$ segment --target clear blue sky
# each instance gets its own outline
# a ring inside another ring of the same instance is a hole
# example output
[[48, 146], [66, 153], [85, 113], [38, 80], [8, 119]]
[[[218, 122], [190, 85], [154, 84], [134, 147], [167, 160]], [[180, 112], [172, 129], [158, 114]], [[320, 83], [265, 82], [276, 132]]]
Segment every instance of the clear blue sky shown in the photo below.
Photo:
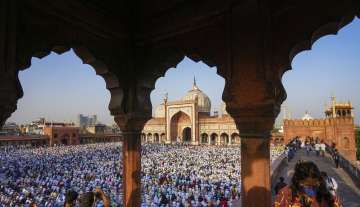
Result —
[[[97, 114], [100, 122], [107, 124], [113, 123], [113, 119], [108, 110], [110, 95], [106, 89], [104, 80], [95, 74], [95, 72], [90, 66], [82, 64], [81, 60], [71, 51], [62, 55], [52, 54], [42, 59], [32, 58], [32, 67], [20, 73], [20, 79], [24, 92], [24, 96], [18, 103], [18, 109], [8, 121], [14, 121], [20, 124], [42, 117], [56, 121], [76, 121], [76, 114]], [[292, 64], [293, 69], [285, 73], [283, 77], [283, 83], [289, 96], [284, 104], [291, 112], [292, 118], [301, 118], [307, 109], [313, 117], [323, 118], [324, 105], [333, 93], [339, 101], [352, 101], [355, 108], [356, 124], [359, 124], [360, 112], [360, 25], [360, 20], [356, 19], [352, 23], [341, 30], [338, 35], [334, 35], [323, 37], [314, 44], [312, 50], [303, 52], [295, 57]], [[155, 90], [151, 93], [151, 99], [154, 107], [162, 101], [163, 96], [167, 91], [170, 100], [176, 100], [182, 97], [192, 86], [193, 77], [195, 76], [199, 87], [211, 98], [213, 108], [218, 109], [224, 85], [224, 79], [216, 74], [216, 68], [210, 68], [201, 62], [196, 63], [186, 57], [176, 68], [169, 69], [165, 75], [156, 82]], [[280, 114], [277, 122], [281, 122], [283, 116]]]

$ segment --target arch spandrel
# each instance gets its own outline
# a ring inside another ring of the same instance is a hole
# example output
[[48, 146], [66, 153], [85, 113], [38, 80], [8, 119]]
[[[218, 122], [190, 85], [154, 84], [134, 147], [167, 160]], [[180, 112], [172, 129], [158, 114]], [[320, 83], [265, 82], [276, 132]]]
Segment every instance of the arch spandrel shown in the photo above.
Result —
[[[279, 68], [281, 76], [286, 71], [291, 69], [291, 63], [294, 57], [299, 53], [305, 50], [310, 50], [313, 44], [321, 37], [332, 34], [337, 34], [340, 29], [350, 23], [360, 11], [360, 5], [358, 1], [350, 0], [341, 1], [331, 0], [321, 0], [317, 1], [313, 1], [308, 4], [298, 5], [294, 5], [286, 9], [277, 11], [272, 22], [273, 32], [273, 41], [277, 48], [274, 54], [275, 60]], [[289, 35], [288, 31], [292, 31], [292, 35]]]
[[[109, 104], [109, 109], [112, 113], [114, 115], [116, 111], [121, 105], [122, 96], [122, 92], [119, 86], [119, 81], [116, 75], [109, 70], [105, 63], [97, 59], [92, 54], [86, 47], [82, 46], [78, 46], [73, 48], [75, 54], [82, 60], [83, 64], [87, 64], [91, 66], [95, 70], [97, 75], [101, 76], [104, 80], [106, 84], [106, 88], [110, 91], [111, 96]], [[50, 52], [54, 50], [57, 54], [61, 54], [68, 51], [70, 47], [60, 45], [58, 46], [54, 46], [48, 47], [48, 51], [42, 51], [34, 53], [33, 57], [37, 57], [42, 58], [46, 57]], [[19, 69], [23, 70], [28, 68], [19, 68]], [[32, 56], [27, 58], [31, 60]], [[43, 54], [40, 57], [39, 54]], [[27, 65], [29, 67], [32, 65]]]
[[183, 113], [187, 115], [190, 119], [191, 120], [192, 120], [192, 116], [193, 118], [191, 111], [192, 110], [190, 106], [186, 107], [178, 108], [173, 108], [167, 109], [170, 111], [168, 112], [169, 114], [168, 116], [171, 121], [175, 115], [176, 116], [177, 114], [182, 112]]

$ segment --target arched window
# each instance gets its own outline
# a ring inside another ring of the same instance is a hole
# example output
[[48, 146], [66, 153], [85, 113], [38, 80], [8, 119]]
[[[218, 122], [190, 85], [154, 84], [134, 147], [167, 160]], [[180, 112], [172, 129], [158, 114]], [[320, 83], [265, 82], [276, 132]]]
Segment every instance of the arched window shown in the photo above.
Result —
[[218, 135], [216, 133], [212, 133], [210, 137], [210, 144], [212, 145], [216, 145], [218, 141]]
[[149, 133], [147, 135], [147, 142], [153, 142], [152, 135], [153, 134]]
[[160, 139], [162, 143], [165, 143], [166, 142], [166, 138], [165, 133], [163, 133], [160, 135]]
[[222, 133], [220, 136], [220, 141], [221, 145], [228, 145], [229, 143], [229, 137], [227, 133]]
[[240, 144], [241, 142], [240, 137], [238, 133], [233, 133], [231, 136], [231, 144]]
[[208, 134], [204, 133], [202, 133], [201, 136], [201, 144], [208, 144]]
[[159, 135], [160, 134], [156, 133], [154, 135], [154, 142], [159, 143], [160, 142]]

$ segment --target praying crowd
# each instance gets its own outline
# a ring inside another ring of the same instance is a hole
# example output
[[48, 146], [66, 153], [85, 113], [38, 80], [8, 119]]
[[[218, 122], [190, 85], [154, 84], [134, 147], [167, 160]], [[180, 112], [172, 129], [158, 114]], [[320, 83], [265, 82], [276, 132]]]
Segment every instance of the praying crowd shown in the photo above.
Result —
[[[12, 147], [12, 146], [0, 148], [0, 207], [15, 206], [29, 206], [34, 205], [48, 207], [64, 206], [66, 192], [72, 190], [80, 194], [100, 188], [109, 198], [112, 206], [122, 206], [122, 182], [121, 143], [101, 143], [82, 145], [47, 147], [40, 147], [36, 148], [23, 146]], [[231, 206], [240, 199], [241, 180], [240, 175], [240, 156], [241, 152], [239, 147], [190, 146], [180, 145], [153, 145], [149, 144], [142, 147], [142, 207], [173, 206], [192, 206], [196, 207], [209, 206]], [[284, 148], [271, 146], [271, 159], [274, 160], [284, 152]], [[96, 206], [103, 206], [99, 202]]]

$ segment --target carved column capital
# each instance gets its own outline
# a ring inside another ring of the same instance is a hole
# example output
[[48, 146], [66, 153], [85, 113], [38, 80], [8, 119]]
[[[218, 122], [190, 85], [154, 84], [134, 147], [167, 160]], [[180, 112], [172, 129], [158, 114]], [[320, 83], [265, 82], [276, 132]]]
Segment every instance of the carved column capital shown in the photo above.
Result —
[[144, 126], [146, 123], [151, 117], [152, 116], [147, 116], [143, 114], [135, 113], [131, 113], [133, 114], [123, 114], [115, 115], [115, 117], [114, 119], [117, 124], [120, 128], [123, 133], [132, 132], [140, 132], [142, 131]]
[[112, 115], [114, 115], [114, 119], [115, 121], [123, 132], [130, 131], [137, 131], [141, 132], [145, 124], [151, 117], [152, 107], [150, 99], [150, 95], [152, 87], [147, 85], [146, 82], [140, 81], [136, 81], [133, 83], [124, 85], [110, 90], [112, 95], [109, 107]]
[[270, 138], [270, 132], [272, 129], [277, 115], [280, 109], [280, 105], [272, 104], [255, 104], [251, 105], [242, 106], [240, 105], [236, 107], [227, 107], [228, 113], [232, 115], [242, 138], [250, 137], [253, 138]]
[[[286, 93], [281, 83], [282, 82], [257, 79], [247, 84], [238, 83], [234, 88], [237, 90], [232, 89], [224, 92], [223, 98], [226, 103], [226, 110], [233, 118], [240, 132], [240, 137], [244, 138], [248, 137], [255, 138], [270, 138], [270, 132], [274, 126], [275, 120], [280, 111], [281, 104], [286, 97]], [[250, 83], [255, 83], [252, 87]]]

